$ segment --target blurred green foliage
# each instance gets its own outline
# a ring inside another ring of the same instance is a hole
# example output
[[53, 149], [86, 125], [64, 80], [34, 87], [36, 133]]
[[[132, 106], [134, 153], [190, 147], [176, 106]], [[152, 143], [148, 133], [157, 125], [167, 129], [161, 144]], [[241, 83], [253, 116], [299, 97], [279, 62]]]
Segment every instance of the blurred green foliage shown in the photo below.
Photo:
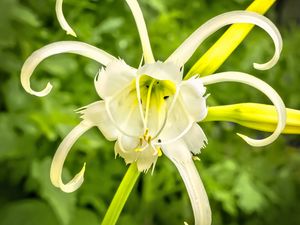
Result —
[[[55, 56], [46, 60], [39, 66], [32, 79], [34, 89], [41, 89], [49, 79], [54, 85], [54, 89], [48, 97], [40, 98], [28, 95], [21, 87], [19, 77], [22, 64], [33, 51], [51, 42], [62, 40], [73, 40], [60, 29], [54, 13], [55, 0], [0, 0], [0, 192], [0, 225], [94, 225], [99, 224], [126, 170], [125, 164], [121, 158], [114, 159], [113, 144], [105, 140], [98, 130], [94, 129], [83, 136], [74, 147], [66, 162], [64, 174], [66, 179], [79, 170], [83, 162], [87, 162], [85, 182], [77, 192], [70, 194], [65, 194], [51, 185], [49, 178], [49, 171], [51, 159], [60, 141], [80, 120], [73, 110], [99, 99], [93, 87], [93, 78], [99, 69], [99, 65], [81, 57], [70, 55]], [[235, 135], [236, 132], [245, 132], [254, 137], [261, 137], [267, 134], [254, 131], [229, 123], [219, 123], [202, 124], [210, 143], [200, 156], [202, 162], [196, 162], [206, 187], [212, 208], [214, 225], [300, 225], [300, 143], [299, 136], [283, 135], [272, 145], [259, 149], [250, 147]], [[262, 62], [267, 61], [273, 52], [273, 44], [264, 32], [256, 28], [222, 67], [220, 71], [236, 70], [254, 74], [271, 84], [280, 94], [288, 107], [300, 109], [300, 50], [300, 35], [299, 16], [289, 14], [287, 10], [299, 6], [296, 1], [282, 1], [267, 14], [278, 26], [283, 35], [284, 47], [280, 62], [270, 71], [255, 71], [252, 67], [253, 61]], [[133, 66], [138, 66], [142, 54], [139, 39], [133, 19], [124, 0], [65, 0], [64, 7], [66, 17], [79, 36], [79, 40], [92, 44], [124, 59]], [[174, 166], [163, 156], [158, 162], [154, 174], [142, 175], [127, 203], [118, 223], [125, 225], [153, 225], [193, 223], [192, 211], [184, 185]], [[185, 1], [181, 0], [140, 0], [145, 15], [154, 52], [157, 59], [163, 60], [194, 30], [208, 19], [226, 11], [246, 8], [251, 0], [212, 1], [204, 0]], [[232, 84], [213, 85], [208, 90], [211, 95], [208, 100], [208, 105], [217, 105], [244, 102], [269, 102], [263, 95], [244, 85]], [[219, 36], [223, 29], [204, 43], [184, 70], [188, 70], [195, 61]]]

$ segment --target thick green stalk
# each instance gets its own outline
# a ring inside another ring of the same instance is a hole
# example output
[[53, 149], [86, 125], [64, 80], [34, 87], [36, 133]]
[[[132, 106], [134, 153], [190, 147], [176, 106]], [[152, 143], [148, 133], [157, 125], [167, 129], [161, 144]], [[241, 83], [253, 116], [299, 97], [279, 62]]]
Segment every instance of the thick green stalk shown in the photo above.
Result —
[[124, 206], [140, 174], [135, 163], [134, 163], [129, 166], [129, 167], [111, 203], [103, 220], [101, 224], [102, 225], [115, 225]]

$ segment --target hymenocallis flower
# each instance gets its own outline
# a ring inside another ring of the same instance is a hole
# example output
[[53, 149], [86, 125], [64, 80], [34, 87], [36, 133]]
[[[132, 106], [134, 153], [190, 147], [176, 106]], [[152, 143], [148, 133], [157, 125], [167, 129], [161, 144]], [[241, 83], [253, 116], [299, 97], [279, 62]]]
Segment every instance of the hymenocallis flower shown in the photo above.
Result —
[[[136, 0], [126, 0], [133, 14], [141, 41], [144, 61], [138, 68], [134, 68], [104, 51], [85, 43], [74, 41], [63, 41], [50, 44], [34, 52], [24, 63], [21, 73], [21, 82], [25, 90], [32, 95], [45, 96], [51, 91], [52, 86], [49, 82], [43, 91], [33, 91], [30, 86], [30, 78], [37, 65], [46, 58], [53, 55], [63, 53], [75, 53], [92, 59], [104, 65], [94, 79], [95, 88], [101, 99], [78, 110], [81, 115], [82, 121], [67, 135], [58, 148], [54, 156], [51, 167], [50, 175], [53, 185], [66, 192], [73, 192], [83, 183], [85, 167], [67, 184], [63, 183], [61, 176], [64, 162], [72, 146], [81, 135], [92, 127], [98, 127], [107, 140], [115, 141], [115, 154], [121, 156], [127, 163], [136, 163], [138, 170], [145, 172], [154, 167], [159, 156], [165, 155], [172, 161], [177, 168], [186, 186], [192, 205], [196, 225], [211, 225], [211, 212], [208, 199], [203, 184], [192, 160], [208, 142], [206, 137], [198, 122], [202, 121], [207, 115], [206, 99], [208, 95], [205, 86], [216, 83], [225, 82], [237, 82], [249, 85], [263, 92], [273, 103], [277, 112], [278, 121], [275, 131], [266, 138], [258, 140], [239, 134], [237, 134], [251, 146], [262, 146], [272, 143], [280, 134], [285, 127], [286, 119], [286, 113], [285, 106], [279, 95], [265, 82], [251, 75], [236, 71], [223, 72], [204, 77], [196, 75], [185, 81], [182, 67], [191, 57], [201, 43], [210, 35], [224, 26], [235, 23], [245, 23], [254, 24], [265, 30], [272, 37], [275, 47], [275, 53], [271, 60], [263, 64], [254, 63], [255, 69], [266, 70], [275, 65], [279, 58], [282, 47], [282, 40], [279, 32], [273, 23], [267, 18], [256, 13], [244, 11], [234, 11], [222, 14], [210, 20], [201, 26], [184, 41], [165, 61], [156, 61], [153, 55], [143, 15]], [[56, 10], [58, 19], [62, 27], [69, 34], [76, 35], [64, 18], [62, 11], [62, 0], [56, 0]]]

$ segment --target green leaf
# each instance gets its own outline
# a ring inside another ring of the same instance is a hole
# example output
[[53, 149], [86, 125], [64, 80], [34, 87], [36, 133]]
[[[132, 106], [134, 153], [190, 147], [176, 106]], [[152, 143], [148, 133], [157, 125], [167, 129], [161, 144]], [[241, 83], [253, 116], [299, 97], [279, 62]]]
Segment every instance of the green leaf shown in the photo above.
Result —
[[37, 191], [41, 197], [47, 201], [63, 225], [68, 224], [71, 220], [74, 214], [76, 199], [76, 193], [65, 193], [51, 184], [49, 175], [51, 160], [50, 158], [46, 158], [42, 161], [34, 161], [32, 165], [32, 171], [31, 169], [32, 176], [37, 182], [39, 187]]
[[99, 225], [100, 223], [100, 221], [96, 214], [89, 210], [81, 208], [78, 208], [75, 212], [73, 218], [69, 224], [70, 225]]
[[263, 206], [265, 202], [264, 196], [261, 194], [255, 185], [249, 174], [248, 174], [244, 172], [237, 179], [235, 187], [233, 191], [238, 197], [238, 205], [247, 213], [252, 213], [256, 211], [259, 211]]
[[3, 206], [0, 210], [0, 225], [56, 225], [62, 225], [56, 217], [51, 207], [41, 200], [27, 199], [25, 200], [16, 201]]

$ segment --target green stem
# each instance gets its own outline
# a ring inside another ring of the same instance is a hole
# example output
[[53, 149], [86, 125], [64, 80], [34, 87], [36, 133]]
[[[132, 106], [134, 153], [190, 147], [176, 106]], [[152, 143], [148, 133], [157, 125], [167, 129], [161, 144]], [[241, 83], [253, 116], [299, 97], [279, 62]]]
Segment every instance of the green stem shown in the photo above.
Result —
[[102, 225], [115, 225], [124, 206], [140, 174], [135, 163], [134, 163], [129, 166], [129, 167], [113, 199], [107, 211], [101, 224]]

